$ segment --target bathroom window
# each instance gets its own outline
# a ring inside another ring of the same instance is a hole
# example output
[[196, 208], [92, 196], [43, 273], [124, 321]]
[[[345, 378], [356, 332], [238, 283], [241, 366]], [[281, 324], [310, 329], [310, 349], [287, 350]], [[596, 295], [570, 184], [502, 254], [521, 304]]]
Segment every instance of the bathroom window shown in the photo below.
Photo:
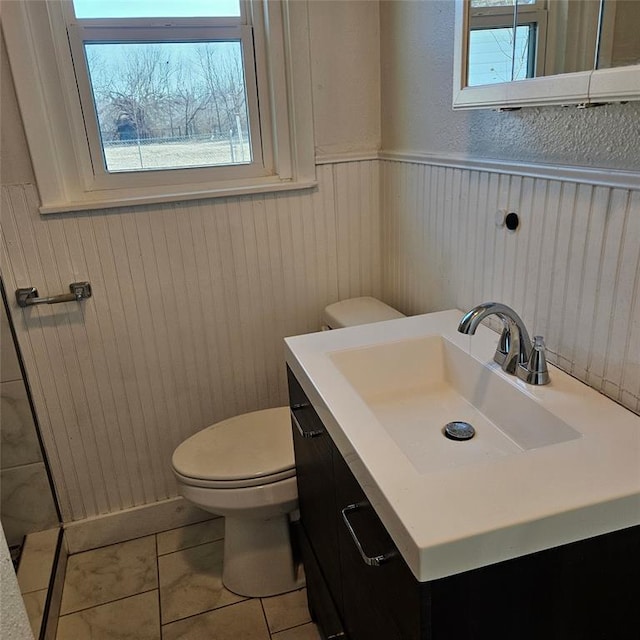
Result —
[[[10, 59], [42, 201], [42, 213], [105, 206], [306, 187], [313, 186], [315, 178], [310, 112], [306, 3], [257, 0], [52, 0], [45, 3], [14, 3], [3, 18]], [[41, 91], [25, 78], [39, 77]], [[23, 42], [29, 43], [29, 55], [25, 57]]]

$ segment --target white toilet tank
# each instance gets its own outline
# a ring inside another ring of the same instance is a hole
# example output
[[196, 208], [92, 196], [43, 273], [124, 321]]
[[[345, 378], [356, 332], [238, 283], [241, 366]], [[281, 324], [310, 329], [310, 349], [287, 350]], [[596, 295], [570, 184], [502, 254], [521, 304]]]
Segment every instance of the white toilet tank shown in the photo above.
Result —
[[406, 317], [402, 313], [375, 298], [369, 296], [348, 299], [328, 305], [324, 310], [322, 330], [335, 329], [353, 326]]

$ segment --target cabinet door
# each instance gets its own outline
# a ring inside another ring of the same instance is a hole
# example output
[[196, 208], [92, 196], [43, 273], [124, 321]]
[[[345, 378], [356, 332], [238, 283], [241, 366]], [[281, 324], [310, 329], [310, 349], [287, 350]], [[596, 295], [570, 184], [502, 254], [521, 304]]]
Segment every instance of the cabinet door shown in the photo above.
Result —
[[322, 631], [324, 640], [345, 640], [346, 636], [344, 632], [342, 622], [336, 608], [326, 582], [310, 544], [303, 527], [299, 525], [296, 530], [305, 571], [308, 605], [312, 620], [317, 623]]
[[640, 637], [640, 609], [638, 605], [638, 583], [640, 571], [640, 526], [568, 544], [441, 579], [433, 582], [431, 603], [433, 638], [437, 640], [476, 640], [480, 638], [530, 640], [634, 640]]
[[[425, 637], [421, 627], [426, 619], [426, 599], [421, 600], [421, 587], [405, 563], [355, 478], [337, 450], [334, 452], [334, 470], [338, 508], [340, 512], [339, 540], [343, 587], [344, 613], [343, 623], [351, 640], [418, 640]], [[380, 566], [370, 566], [362, 555], [370, 557], [383, 556]], [[358, 505], [349, 511], [349, 505]]]
[[[342, 593], [338, 549], [336, 506], [334, 486], [332, 452], [333, 444], [321, 421], [292, 373], [288, 371], [297, 480], [300, 512], [302, 525], [311, 549], [338, 614], [342, 617]], [[313, 585], [309, 594], [313, 597]]]

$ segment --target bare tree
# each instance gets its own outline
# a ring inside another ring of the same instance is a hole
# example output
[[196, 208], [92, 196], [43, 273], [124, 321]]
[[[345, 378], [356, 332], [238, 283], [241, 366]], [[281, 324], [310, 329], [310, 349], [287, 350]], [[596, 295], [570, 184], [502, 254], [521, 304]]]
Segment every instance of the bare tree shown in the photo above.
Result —
[[175, 80], [171, 98], [172, 103], [178, 113], [182, 123], [182, 135], [186, 137], [198, 133], [196, 126], [197, 116], [211, 103], [211, 95], [201, 80], [193, 71], [193, 65], [190, 60], [180, 60], [177, 64], [175, 70]]
[[190, 136], [205, 132], [209, 135], [225, 136], [239, 127], [246, 131], [248, 127], [242, 58], [236, 43], [213, 42], [190, 46], [137, 43], [133, 44], [103, 45], [87, 45], [87, 55], [99, 123], [103, 140], [137, 140], [163, 137]]
[[109, 83], [111, 78], [110, 69], [99, 45], [86, 45], [86, 56], [97, 115], [103, 140], [110, 140], [117, 137], [116, 127], [116, 123], [112, 113], [112, 107], [107, 97]]
[[94, 92], [99, 93], [101, 105], [98, 112], [106, 118], [110, 117], [118, 129], [125, 122], [133, 128], [138, 139], [153, 137], [155, 129], [166, 113], [166, 107], [169, 100], [167, 79], [171, 72], [171, 55], [160, 45], [127, 44], [117, 46], [122, 47], [119, 52], [121, 59], [115, 69], [113, 64], [109, 65], [109, 72], [97, 68], [100, 78], [97, 85], [99, 90], [94, 83]]
[[240, 117], [241, 124], [246, 130], [247, 126], [246, 101], [244, 83], [244, 75], [241, 59], [237, 52], [232, 51], [227, 47], [222, 48], [216, 43], [207, 43], [196, 50], [202, 79], [208, 89], [218, 131], [221, 134], [236, 128], [236, 116]]

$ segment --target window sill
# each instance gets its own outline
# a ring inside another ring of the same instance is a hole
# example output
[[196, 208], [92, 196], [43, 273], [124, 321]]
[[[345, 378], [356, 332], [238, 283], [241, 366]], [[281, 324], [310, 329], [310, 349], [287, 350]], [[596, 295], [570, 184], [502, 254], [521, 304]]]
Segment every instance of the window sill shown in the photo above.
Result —
[[95, 192], [87, 195], [86, 199], [40, 205], [39, 210], [42, 215], [134, 206], [161, 203], [239, 196], [288, 191], [314, 189], [318, 184], [316, 180], [303, 180], [301, 181], [291, 181], [275, 182], [238, 186], [232, 186], [210, 189], [188, 189], [171, 192], [154, 193], [150, 189], [145, 192], [110, 194], [103, 192]]

